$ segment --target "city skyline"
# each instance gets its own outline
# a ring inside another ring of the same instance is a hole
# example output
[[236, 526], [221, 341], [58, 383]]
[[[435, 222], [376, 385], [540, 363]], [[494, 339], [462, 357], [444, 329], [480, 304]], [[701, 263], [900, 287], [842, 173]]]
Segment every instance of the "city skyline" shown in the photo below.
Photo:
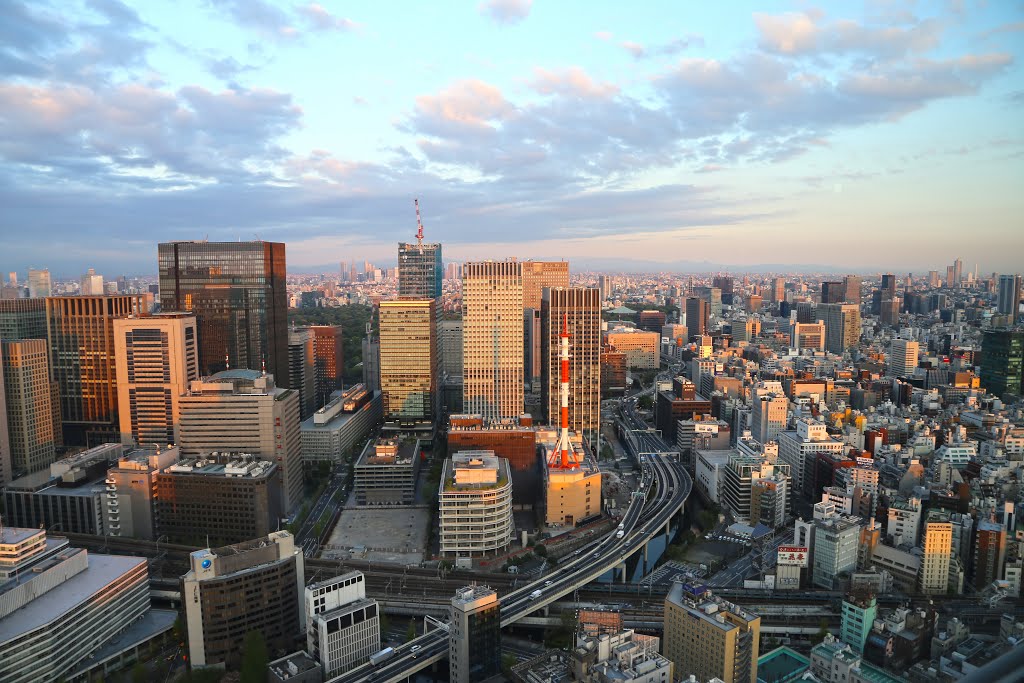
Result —
[[155, 273], [155, 243], [185, 239], [286, 241], [293, 272], [311, 272], [352, 257], [391, 262], [395, 243], [415, 237], [414, 197], [420, 197], [427, 242], [443, 242], [450, 260], [469, 261], [512, 254], [546, 261], [571, 256], [578, 269], [680, 271], [747, 269], [924, 272], [958, 255], [984, 273], [1017, 271], [1014, 256], [1024, 244], [1015, 220], [1024, 206], [1014, 187], [1024, 161], [1024, 141], [1014, 115], [1021, 98], [1021, 8], [1010, 3], [834, 6], [818, 11], [787, 3], [746, 3], [716, 8], [648, 4], [621, 17], [616, 6], [494, 0], [478, 4], [400, 8], [254, 2], [188, 3], [165, 7], [109, 2], [56, 7], [14, 4], [6, 19], [8, 39], [0, 52], [0, 187], [3, 272], [46, 266], [59, 278], [85, 272]]

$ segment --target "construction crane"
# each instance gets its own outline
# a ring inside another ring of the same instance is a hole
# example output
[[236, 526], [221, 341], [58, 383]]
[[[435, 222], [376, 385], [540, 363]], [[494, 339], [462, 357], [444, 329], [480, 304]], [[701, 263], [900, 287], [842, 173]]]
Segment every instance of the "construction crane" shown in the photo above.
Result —
[[417, 226], [417, 240], [418, 250], [420, 254], [423, 254], [423, 226], [421, 221], [418, 203], [418, 198], [414, 198], [414, 202], [416, 214]]

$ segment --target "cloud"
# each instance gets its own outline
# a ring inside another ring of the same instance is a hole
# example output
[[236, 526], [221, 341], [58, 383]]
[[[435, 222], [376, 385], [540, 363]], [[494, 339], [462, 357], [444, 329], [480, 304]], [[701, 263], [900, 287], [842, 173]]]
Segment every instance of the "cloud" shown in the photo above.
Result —
[[576, 97], [591, 98], [603, 98], [618, 94], [619, 88], [611, 83], [596, 83], [582, 68], [575, 66], [563, 70], [551, 71], [537, 67], [535, 71], [534, 89], [538, 92], [546, 95], [559, 94], [570, 94]]
[[604, 41], [609, 41], [613, 38], [613, 34], [608, 31], [598, 31], [593, 35], [598, 39]]
[[621, 47], [637, 59], [671, 56], [678, 54], [695, 45], [704, 45], [704, 39], [695, 33], [682, 38], [677, 38], [664, 44], [647, 47], [634, 41], [626, 41], [621, 43]]
[[827, 21], [821, 12], [808, 11], [777, 14], [754, 13], [754, 21], [759, 33], [759, 46], [765, 51], [781, 55], [795, 56], [821, 54], [866, 53], [871, 56], [888, 59], [927, 51], [935, 47], [941, 38], [942, 28], [940, 22], [931, 19], [916, 22], [907, 27], [888, 25], [870, 26], [848, 19]]
[[520, 22], [527, 18], [532, 8], [532, 0], [487, 0], [479, 5], [479, 11], [487, 16], [493, 21], [500, 24], [512, 24]]
[[316, 3], [310, 3], [310, 4], [299, 7], [297, 11], [308, 20], [312, 28], [323, 31], [335, 30], [345, 32], [356, 30], [361, 26], [358, 23], [350, 19], [341, 17], [336, 17], [331, 14], [322, 6]]

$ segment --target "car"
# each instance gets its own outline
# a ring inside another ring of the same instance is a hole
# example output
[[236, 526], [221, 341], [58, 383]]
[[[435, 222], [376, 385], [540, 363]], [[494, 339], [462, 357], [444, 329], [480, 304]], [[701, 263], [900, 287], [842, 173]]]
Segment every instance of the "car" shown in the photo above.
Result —
[[416, 653], [420, 650], [422, 646], [418, 645], [413, 645], [410, 649], [411, 654], [412, 653]]
[[553, 582], [554, 581], [548, 580], [544, 582], [544, 586], [547, 587], [553, 584]]

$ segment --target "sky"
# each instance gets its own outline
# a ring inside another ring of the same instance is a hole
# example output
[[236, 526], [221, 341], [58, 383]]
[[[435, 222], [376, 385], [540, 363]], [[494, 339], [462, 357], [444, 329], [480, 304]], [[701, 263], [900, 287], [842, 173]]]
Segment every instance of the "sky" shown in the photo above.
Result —
[[316, 272], [350, 260], [394, 264], [397, 241], [414, 240], [418, 197], [427, 241], [442, 241], [446, 260], [529, 258], [568, 259], [576, 269], [639, 270], [942, 270], [959, 255], [966, 270], [1021, 272], [1024, 259], [1024, 0], [835, 3], [524, 0], [431, 3], [232, 0], [157, 2], [7, 0], [0, 26], [0, 273], [47, 266], [56, 276], [75, 277], [91, 266], [106, 275], [155, 273], [158, 241], [269, 239], [286, 242], [289, 272]]

